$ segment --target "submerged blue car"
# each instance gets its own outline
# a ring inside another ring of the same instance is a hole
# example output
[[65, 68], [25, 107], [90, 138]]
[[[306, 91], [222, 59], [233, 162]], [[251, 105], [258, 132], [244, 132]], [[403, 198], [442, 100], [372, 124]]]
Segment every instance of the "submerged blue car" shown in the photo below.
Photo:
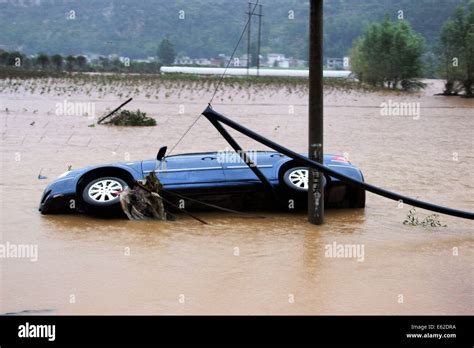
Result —
[[[184, 201], [186, 209], [204, 209], [198, 202], [214, 203], [220, 206], [242, 210], [275, 208], [284, 206], [288, 209], [300, 209], [306, 207], [308, 184], [308, 168], [300, 166], [292, 159], [277, 152], [267, 151], [246, 152], [256, 166], [267, 179], [279, 197], [276, 203], [275, 194], [270, 194], [256, 175], [235, 152], [216, 152], [194, 153], [165, 156], [167, 147], [162, 147], [158, 153], [157, 159], [126, 163], [99, 165], [68, 171], [62, 174], [45, 188], [39, 207], [42, 214], [73, 212], [104, 214], [120, 211], [120, 192], [125, 188], [133, 185], [135, 181], [142, 180], [153, 170], [163, 185], [163, 195], [168, 201], [183, 206]], [[324, 184], [326, 206], [361, 208], [365, 207], [365, 191], [344, 183], [333, 177], [325, 177]], [[363, 182], [362, 172], [342, 156], [332, 155], [324, 155], [324, 164], [334, 170]]]

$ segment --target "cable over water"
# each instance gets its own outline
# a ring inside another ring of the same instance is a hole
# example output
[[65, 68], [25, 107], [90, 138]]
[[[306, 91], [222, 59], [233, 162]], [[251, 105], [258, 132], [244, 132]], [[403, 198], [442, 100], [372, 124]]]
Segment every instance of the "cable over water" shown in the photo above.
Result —
[[[222, 82], [231, 63], [240, 44], [254, 14], [257, 7], [259, 3], [259, 0], [257, 0], [252, 10], [246, 23], [237, 42], [223, 72], [218, 81], [211, 98], [210, 97], [209, 105], [211, 105], [219, 89]], [[172, 147], [169, 154], [172, 154], [174, 150], [182, 141], [195, 125], [203, 114], [199, 114], [188, 128], [178, 140]], [[249, 59], [249, 57], [246, 58]]]

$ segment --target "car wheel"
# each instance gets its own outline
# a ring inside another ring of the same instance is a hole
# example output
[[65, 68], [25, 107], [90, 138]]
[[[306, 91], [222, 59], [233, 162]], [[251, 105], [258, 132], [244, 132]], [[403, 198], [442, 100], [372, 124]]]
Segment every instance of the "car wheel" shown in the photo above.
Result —
[[287, 187], [293, 190], [304, 192], [308, 192], [308, 180], [309, 172], [308, 168], [304, 167], [294, 167], [287, 170], [283, 175], [283, 180]]
[[82, 198], [89, 211], [100, 212], [110, 209], [111, 210], [120, 206], [120, 192], [124, 190], [128, 185], [122, 178], [107, 176], [109, 177], [100, 177], [92, 180], [87, 183], [82, 191]]
[[365, 208], [366, 197], [366, 193], [365, 190], [361, 189], [353, 189], [350, 194], [349, 200], [349, 204], [350, 208]]

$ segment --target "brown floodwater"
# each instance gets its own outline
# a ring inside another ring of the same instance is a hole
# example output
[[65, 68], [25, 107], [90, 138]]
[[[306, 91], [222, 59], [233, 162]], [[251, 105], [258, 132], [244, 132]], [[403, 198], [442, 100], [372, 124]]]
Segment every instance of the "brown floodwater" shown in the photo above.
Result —
[[[442, 215], [439, 220], [448, 227], [412, 227], [402, 223], [411, 207], [368, 193], [365, 210], [326, 210], [326, 223], [322, 226], [308, 225], [304, 213], [263, 213], [266, 219], [247, 219], [224, 213], [198, 213], [211, 224], [203, 225], [185, 216], [174, 222], [103, 220], [83, 215], [41, 215], [37, 209], [44, 186], [72, 165], [74, 169], [93, 164], [154, 158], [159, 145], [173, 145], [206, 105], [212, 91], [180, 82], [166, 88], [152, 85], [129, 87], [129, 93], [136, 98], [127, 108], [145, 111], [157, 120], [158, 126], [150, 128], [116, 128], [105, 126], [87, 127], [95, 121], [85, 116], [56, 115], [57, 105], [65, 102], [93, 102], [97, 116], [118, 105], [126, 97], [117, 86], [75, 85], [66, 80], [1, 80], [0, 86], [1, 168], [0, 172], [1, 208], [1, 243], [38, 245], [38, 259], [0, 258], [0, 313], [30, 311], [52, 314], [421, 314], [474, 314], [473, 222]], [[325, 93], [325, 153], [346, 154], [364, 173], [367, 182], [437, 204], [474, 211], [474, 100], [434, 97], [442, 88], [441, 81], [430, 80], [427, 91], [414, 94], [345, 92], [333, 89]], [[235, 120], [288, 147], [303, 153], [307, 145], [307, 97], [304, 90], [285, 90], [266, 87], [252, 90], [226, 86], [214, 103], [214, 108]], [[225, 150], [228, 145], [209, 123], [202, 117], [174, 153]], [[419, 115], [393, 116], [383, 115], [381, 103], [419, 102]], [[364, 246], [363, 258], [330, 258], [325, 251], [333, 244]], [[261, 146], [237, 134], [237, 139], [248, 149], [265, 149]], [[417, 210], [421, 218], [430, 212]], [[37, 179], [39, 172], [48, 179]]]

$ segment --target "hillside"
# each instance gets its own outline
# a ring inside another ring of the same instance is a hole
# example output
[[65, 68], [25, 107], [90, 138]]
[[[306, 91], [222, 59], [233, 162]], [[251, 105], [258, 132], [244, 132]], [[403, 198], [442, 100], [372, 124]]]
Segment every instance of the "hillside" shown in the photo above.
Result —
[[[210, 57], [222, 53], [230, 54], [245, 24], [248, 6], [246, 0], [149, 0], [145, 1], [121, 0], [83, 0], [79, 1], [63, 0], [0, 0], [0, 47], [9, 50], [20, 50], [29, 53], [40, 52], [70, 54], [117, 54], [133, 58], [140, 58], [156, 55], [158, 43], [166, 36], [175, 44], [176, 52], [193, 57]], [[325, 56], [330, 57], [340, 57], [347, 54], [354, 40], [369, 22], [381, 20], [386, 13], [395, 18], [398, 10], [403, 10], [405, 17], [419, 33], [423, 34], [429, 46], [435, 42], [442, 24], [452, 13], [455, 7], [468, 0], [325, 0]], [[277, 52], [303, 59], [307, 57], [308, 1], [296, 0], [260, 0], [264, 7], [262, 53]], [[75, 11], [75, 20], [67, 19], [68, 11]], [[239, 53], [243, 53], [247, 45], [243, 40]], [[294, 11], [294, 19], [288, 19], [289, 11]], [[179, 18], [179, 11], [184, 11], [184, 19]], [[256, 30], [256, 20], [252, 25]]]

